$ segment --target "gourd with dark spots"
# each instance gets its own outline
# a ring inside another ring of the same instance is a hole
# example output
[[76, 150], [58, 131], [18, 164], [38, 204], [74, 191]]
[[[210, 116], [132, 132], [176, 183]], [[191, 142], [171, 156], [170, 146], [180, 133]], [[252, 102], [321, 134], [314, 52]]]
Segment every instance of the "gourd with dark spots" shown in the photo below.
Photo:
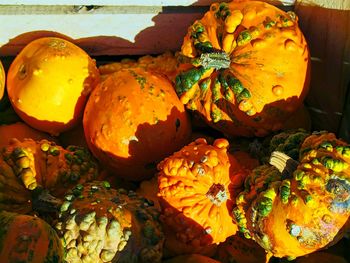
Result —
[[272, 5], [258, 1], [233, 1], [228, 3], [213, 3], [207, 13], [200, 19], [194, 22], [189, 28], [182, 45], [181, 54], [185, 57], [181, 72], [177, 76], [175, 80], [176, 91], [181, 101], [193, 112], [201, 117], [211, 126], [223, 132], [228, 136], [264, 136], [283, 127], [285, 121], [300, 107], [308, 91], [309, 79], [309, 53], [307, 43], [298, 25], [298, 17], [292, 12], [285, 12]]
[[[264, 248], [270, 256], [294, 258], [308, 254], [331, 245], [338, 241], [344, 234], [349, 227], [350, 205], [350, 145], [336, 137], [333, 133], [325, 132], [316, 132], [309, 134], [298, 131], [294, 134], [286, 133], [275, 136], [271, 141], [271, 150], [279, 150], [271, 152], [270, 163], [258, 167], [252, 171], [245, 181], [245, 189], [238, 196], [232, 212], [240, 231], [248, 238], [252, 238]], [[294, 160], [283, 152], [290, 153], [297, 153]]]

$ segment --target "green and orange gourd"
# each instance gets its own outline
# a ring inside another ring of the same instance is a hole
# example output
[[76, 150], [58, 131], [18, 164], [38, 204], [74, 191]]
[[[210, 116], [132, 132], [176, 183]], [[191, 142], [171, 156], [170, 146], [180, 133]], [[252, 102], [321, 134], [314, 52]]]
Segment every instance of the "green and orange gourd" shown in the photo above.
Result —
[[[271, 255], [278, 257], [286, 257], [293, 258], [305, 255], [327, 247], [335, 243], [342, 237], [349, 226], [350, 206], [350, 145], [336, 137], [333, 133], [323, 132], [310, 134], [299, 132], [295, 134], [282, 133], [271, 145], [272, 152], [269, 164], [262, 165], [253, 170], [244, 182], [245, 189], [237, 196], [233, 214], [240, 231], [248, 238], [252, 238], [257, 242]], [[294, 160], [282, 151], [294, 154]]]
[[24, 214], [37, 214], [46, 209], [56, 209], [56, 207], [43, 207], [42, 204], [46, 204], [45, 198], [62, 198], [67, 190], [73, 187], [78, 183], [82, 183], [96, 179], [99, 173], [97, 163], [87, 150], [76, 146], [70, 146], [65, 149], [55, 143], [46, 140], [36, 141], [29, 139], [21, 141], [12, 138], [8, 146], [2, 147], [0, 154], [0, 187], [1, 191], [0, 202], [0, 210], [4, 210]]
[[223, 132], [228, 136], [264, 136], [283, 127], [283, 123], [300, 107], [308, 91], [309, 77], [309, 53], [307, 43], [298, 26], [298, 17], [292, 12], [285, 12], [270, 4], [258, 1], [234, 1], [226, 3], [213, 3], [207, 13], [200, 19], [195, 21], [189, 28], [182, 45], [181, 54], [186, 58], [180, 67], [180, 71], [175, 80], [176, 91], [180, 99], [186, 106], [190, 110], [201, 117], [211, 126]]

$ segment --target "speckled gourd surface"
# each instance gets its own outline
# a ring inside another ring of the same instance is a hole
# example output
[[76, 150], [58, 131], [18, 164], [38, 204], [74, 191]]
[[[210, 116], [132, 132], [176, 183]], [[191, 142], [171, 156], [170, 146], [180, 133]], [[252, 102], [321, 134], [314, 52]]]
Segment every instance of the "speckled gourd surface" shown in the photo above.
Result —
[[228, 3], [213, 3], [201, 19], [196, 20], [189, 28], [182, 45], [181, 54], [185, 57], [175, 80], [175, 86], [178, 95], [187, 108], [200, 116], [211, 126], [223, 132], [229, 136], [264, 136], [283, 127], [283, 123], [300, 107], [308, 91], [309, 78], [309, 55], [307, 43], [298, 25], [298, 17], [292, 12], [285, 12], [270, 4], [259, 1], [232, 1]]
[[35, 206], [34, 195], [37, 195], [44, 191], [57, 198], [61, 198], [68, 189], [73, 187], [77, 184], [93, 180], [98, 176], [98, 169], [96, 161], [86, 149], [74, 146], [70, 146], [65, 149], [55, 143], [46, 140], [36, 141], [29, 139], [25, 139], [21, 141], [12, 138], [8, 146], [4, 147], [0, 150], [0, 187], [1, 191], [0, 200], [0, 209], [21, 213], [31, 213]]
[[158, 194], [159, 200], [162, 210], [162, 220], [165, 226], [171, 230], [171, 234], [181, 243], [193, 248], [193, 251], [198, 251], [199, 248], [222, 242], [228, 237], [236, 233], [237, 227], [233, 222], [230, 210], [232, 203], [231, 199], [235, 177], [240, 177], [244, 172], [242, 168], [234, 157], [227, 152], [229, 144], [226, 139], [218, 139], [214, 141], [212, 145], [207, 143], [205, 139], [200, 138], [186, 146], [177, 152], [160, 162], [158, 166], [158, 186], [159, 190]]
[[61, 207], [58, 221], [56, 227], [66, 250], [66, 262], [96, 262], [152, 263], [156, 263], [161, 261], [164, 237], [158, 221], [159, 212], [153, 207], [153, 203], [142, 197], [138, 196], [135, 192], [122, 189], [117, 190], [110, 187], [109, 183], [105, 181], [94, 181], [83, 185], [79, 184], [65, 196], [65, 200]]
[[[276, 149], [298, 149], [299, 155], [296, 161], [281, 152], [273, 151], [269, 164], [259, 166], [246, 178], [245, 189], [236, 199], [236, 204], [233, 210], [233, 214], [240, 231], [248, 238], [252, 238], [260, 244], [271, 256], [295, 258], [307, 254], [335, 243], [342, 237], [347, 227], [350, 211], [350, 145], [339, 139], [332, 133], [320, 132], [305, 136], [301, 133], [287, 136], [279, 144], [273, 139]], [[287, 148], [288, 137], [291, 143]], [[303, 137], [302, 143], [297, 142]]]
[[0, 256], [1, 262], [18, 263], [59, 263], [63, 262], [64, 252], [63, 247], [55, 230], [46, 222], [38, 217], [13, 213], [5, 211], [0, 211]]

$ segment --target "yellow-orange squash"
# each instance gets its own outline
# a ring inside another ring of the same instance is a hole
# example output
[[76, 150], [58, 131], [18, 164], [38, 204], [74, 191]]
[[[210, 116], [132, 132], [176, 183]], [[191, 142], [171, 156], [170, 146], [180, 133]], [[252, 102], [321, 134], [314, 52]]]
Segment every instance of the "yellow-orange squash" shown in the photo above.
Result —
[[54, 140], [53, 137], [52, 137], [45, 133], [34, 129], [26, 124], [22, 122], [16, 122], [16, 123], [5, 125], [0, 125], [0, 147], [3, 147], [9, 144], [10, 140], [13, 138], [15, 138], [21, 141], [26, 138], [35, 140], [36, 141], [44, 139], [50, 140]]
[[56, 135], [61, 132], [70, 128], [77, 123], [83, 112], [86, 100], [89, 94], [99, 80], [99, 73], [94, 60], [83, 50], [74, 44], [66, 40], [54, 37], [45, 37], [33, 41], [26, 45], [16, 57], [9, 68], [7, 79], [7, 89], [10, 100], [17, 114], [29, 125], [39, 130], [51, 133]]
[[5, 78], [6, 76], [5, 71], [1, 62], [0, 60], [0, 100], [1, 100], [4, 94], [5, 86]]
[[113, 169], [117, 176], [130, 180], [140, 180], [151, 177], [156, 171], [156, 164], [164, 158], [188, 143], [191, 131], [190, 121], [184, 107], [177, 97], [172, 85], [166, 77], [146, 71], [141, 68], [121, 69], [110, 75], [100, 83], [92, 93], [87, 103], [84, 114], [83, 123], [86, 140], [91, 151], [106, 167]]
[[196, 253], [200, 253], [200, 248], [204, 248], [213, 244], [217, 244], [226, 240], [226, 238], [236, 233], [237, 227], [232, 219], [231, 210], [233, 205], [231, 200], [232, 194], [232, 188], [236, 177], [241, 177], [241, 168], [234, 156], [228, 154], [227, 149], [230, 143], [225, 139], [218, 139], [214, 141], [212, 145], [207, 144], [206, 139], [200, 138], [186, 146], [177, 152], [160, 162], [158, 166], [159, 171], [158, 178], [159, 192], [158, 194], [162, 212], [161, 218], [166, 228], [170, 229], [177, 241], [186, 247], [191, 248]]
[[273, 131], [281, 129], [285, 120], [295, 111], [299, 108], [308, 91], [309, 77], [309, 55], [307, 43], [298, 26], [298, 17], [292, 12], [285, 12], [269, 4], [258, 1], [234, 1], [227, 3], [213, 3], [206, 14], [190, 26], [183, 42], [181, 53], [191, 62], [185, 62], [191, 66], [177, 75], [175, 82], [177, 94], [186, 107], [202, 117], [210, 125], [230, 136], [264, 136]]
[[27, 263], [60, 262], [64, 262], [64, 252], [63, 247], [57, 234], [51, 226], [43, 220], [37, 217], [1, 211], [0, 214], [0, 222], [1, 226], [0, 235], [0, 258], [2, 263], [10, 263], [23, 262]]
[[257, 241], [271, 256], [293, 258], [305, 255], [335, 243], [342, 237], [348, 227], [350, 212], [350, 145], [339, 139], [332, 133], [322, 132], [304, 136], [300, 143], [295, 141], [300, 139], [301, 133], [291, 141], [287, 139], [280, 144], [285, 146], [276, 148], [289, 150], [296, 146], [299, 154], [296, 161], [281, 152], [273, 152], [270, 159], [270, 163], [256, 168], [245, 180], [245, 189], [236, 199], [236, 205], [233, 210], [233, 214], [241, 232]]

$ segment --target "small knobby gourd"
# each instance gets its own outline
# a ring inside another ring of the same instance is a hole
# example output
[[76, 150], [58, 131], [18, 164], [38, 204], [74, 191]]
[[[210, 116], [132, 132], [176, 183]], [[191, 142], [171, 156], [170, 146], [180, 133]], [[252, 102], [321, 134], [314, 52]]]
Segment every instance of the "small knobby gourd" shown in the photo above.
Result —
[[305, 136], [299, 131], [296, 136], [284, 134], [274, 141], [273, 149], [299, 151], [295, 161], [284, 153], [279, 151], [273, 152], [270, 159], [270, 164], [259, 166], [246, 178], [245, 189], [237, 196], [233, 214], [241, 232], [247, 237], [251, 237], [256, 241], [271, 255], [278, 257], [286, 257], [293, 258], [305, 255], [335, 243], [341, 238], [348, 227], [350, 212], [350, 145], [339, 139], [332, 133], [325, 132], [315, 133]]
[[39, 141], [43, 139], [54, 141], [54, 138], [50, 136], [46, 133], [34, 129], [23, 122], [16, 122], [16, 123], [4, 125], [0, 125], [0, 148], [8, 145], [11, 139], [15, 138], [21, 141], [26, 138], [31, 139], [35, 141]]
[[236, 159], [226, 151], [230, 143], [225, 139], [218, 139], [213, 142], [213, 145], [208, 145], [205, 139], [200, 138], [181, 149], [158, 164], [158, 183], [159, 191], [158, 195], [160, 204], [162, 208], [162, 214], [161, 218], [166, 228], [169, 228], [177, 240], [196, 251], [200, 248], [225, 241], [227, 237], [236, 233], [237, 227], [233, 222], [231, 213], [232, 203], [230, 199], [233, 193], [231, 188], [234, 184], [235, 177], [242, 177], [242, 170]]
[[138, 67], [145, 69], [145, 70], [160, 73], [167, 76], [173, 83], [178, 72], [179, 64], [178, 57], [178, 53], [174, 54], [170, 52], [166, 52], [157, 56], [145, 55], [136, 60], [126, 58], [118, 62], [114, 62], [102, 65], [98, 68], [101, 75], [101, 79], [105, 79], [108, 75], [118, 71], [122, 69], [128, 69]]
[[14, 263], [19, 262], [32, 263], [47, 262], [58, 263], [63, 262], [64, 256], [64, 249], [56, 232], [50, 225], [40, 218], [27, 215], [12, 213], [4, 211], [0, 211], [0, 223], [1, 227], [0, 232], [0, 256], [1, 262], [9, 262]]
[[55, 135], [74, 126], [80, 119], [88, 96], [91, 91], [99, 81], [99, 73], [94, 60], [83, 50], [69, 41], [54, 37], [43, 37], [35, 40], [26, 45], [14, 59], [8, 71], [7, 82], [7, 87], [8, 95], [15, 111], [26, 123], [35, 128]]
[[308, 91], [309, 77], [309, 55], [307, 43], [298, 26], [298, 19], [293, 12], [285, 12], [269, 4], [258, 1], [233, 1], [228, 3], [213, 3], [207, 13], [200, 19], [194, 22], [189, 28], [182, 45], [181, 54], [185, 56], [183, 69], [175, 79], [176, 92], [186, 107], [203, 118], [208, 124], [230, 136], [264, 136], [273, 131], [281, 129], [285, 120], [300, 107]]
[[8, 146], [2, 148], [0, 152], [0, 188], [1, 192], [0, 199], [0, 210], [3, 210], [26, 214], [38, 210], [46, 208], [44, 207], [36, 207], [36, 204], [41, 205], [36, 198], [44, 198], [44, 196], [37, 196], [41, 191], [48, 192], [54, 197], [59, 198], [63, 196], [66, 191], [74, 186], [78, 183], [82, 183], [93, 180], [98, 176], [98, 168], [96, 162], [87, 150], [76, 146], [71, 146], [65, 149], [52, 142], [45, 140], [36, 142], [31, 139], [26, 139], [22, 141], [13, 138]]
[[136, 67], [137, 68], [123, 69], [111, 74], [97, 86], [90, 96], [85, 109], [83, 121], [84, 130], [88, 146], [92, 152], [101, 162], [104, 166], [109, 168], [118, 176], [133, 181], [139, 181], [152, 177], [156, 172], [156, 164], [160, 161], [188, 143], [191, 132], [190, 119], [183, 105], [179, 100], [170, 81], [164, 76]]
[[1, 100], [4, 94], [5, 86], [5, 82], [6, 76], [5, 71], [3, 67], [1, 60], [0, 62], [0, 100]]
[[138, 196], [135, 192], [122, 189], [117, 190], [110, 187], [109, 183], [105, 181], [94, 181], [83, 185], [79, 184], [66, 194], [65, 199], [60, 209], [60, 213], [56, 228], [61, 238], [66, 251], [66, 262], [94, 262], [98, 263], [107, 262], [154, 263], [161, 262], [164, 237], [158, 219], [159, 213], [148, 200], [142, 197]]

